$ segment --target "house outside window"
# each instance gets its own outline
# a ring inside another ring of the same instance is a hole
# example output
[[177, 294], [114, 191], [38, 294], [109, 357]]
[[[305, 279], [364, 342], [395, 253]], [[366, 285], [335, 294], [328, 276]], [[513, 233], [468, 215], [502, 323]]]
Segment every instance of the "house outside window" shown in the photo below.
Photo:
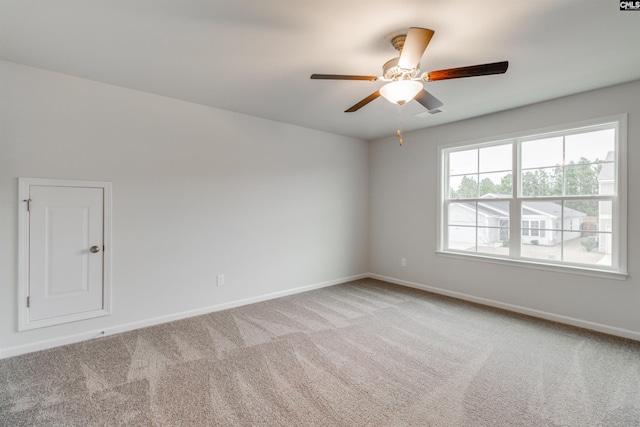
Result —
[[541, 266], [564, 267], [588, 271], [607, 271], [626, 274], [626, 115], [557, 129], [534, 132], [494, 141], [483, 141], [440, 147], [441, 161], [441, 209], [439, 217], [438, 252], [468, 256], [480, 256]]

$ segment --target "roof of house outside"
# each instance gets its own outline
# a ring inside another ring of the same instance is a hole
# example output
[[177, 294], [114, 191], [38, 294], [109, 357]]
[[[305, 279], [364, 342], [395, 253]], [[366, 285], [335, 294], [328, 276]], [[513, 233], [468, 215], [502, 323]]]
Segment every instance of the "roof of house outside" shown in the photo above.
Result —
[[[548, 201], [536, 201], [524, 206], [522, 217], [545, 215], [554, 218], [559, 218], [561, 215], [561, 205], [557, 203]], [[509, 217], [509, 202], [505, 200], [494, 200], [496, 201], [478, 202], [478, 211], [486, 216], [495, 217]], [[564, 207], [564, 218], [577, 218], [586, 216], [586, 213], [573, 209]], [[473, 202], [461, 202], [473, 211], [474, 207]], [[495, 195], [491, 194], [483, 197], [500, 197], [500, 195]], [[535, 203], [534, 207], [530, 206]]]

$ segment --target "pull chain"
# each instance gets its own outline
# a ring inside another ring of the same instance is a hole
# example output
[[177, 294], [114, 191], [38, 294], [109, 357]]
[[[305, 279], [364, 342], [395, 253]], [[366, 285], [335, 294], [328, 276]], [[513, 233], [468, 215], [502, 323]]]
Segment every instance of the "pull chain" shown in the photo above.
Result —
[[398, 104], [398, 127], [397, 134], [396, 134], [399, 140], [399, 145], [401, 146], [403, 145], [402, 132], [402, 104]]

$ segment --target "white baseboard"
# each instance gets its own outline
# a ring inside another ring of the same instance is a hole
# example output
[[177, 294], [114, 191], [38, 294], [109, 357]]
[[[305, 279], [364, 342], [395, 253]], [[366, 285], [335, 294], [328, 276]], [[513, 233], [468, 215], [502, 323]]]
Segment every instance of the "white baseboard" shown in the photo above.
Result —
[[244, 299], [158, 317], [87, 332], [6, 348], [0, 350], [0, 359], [11, 357], [102, 337], [169, 322], [255, 303], [322, 288], [361, 279], [369, 278], [381, 280], [390, 283], [422, 290], [484, 305], [578, 327], [634, 340], [640, 341], [640, 332], [625, 329], [524, 307], [426, 285], [371, 273], [366, 273], [319, 283], [292, 289], [266, 294]]
[[257, 296], [225, 303], [143, 320], [97, 330], [40, 341], [23, 345], [0, 349], [0, 359], [16, 356], [23, 354], [44, 350], [88, 340], [93, 339], [169, 322], [237, 307], [313, 290], [370, 277], [368, 274], [360, 274], [292, 289]]
[[367, 277], [399, 285], [418, 289], [442, 295], [501, 309], [573, 326], [633, 340], [640, 341], [640, 332], [603, 324], [556, 314], [484, 298], [417, 283], [385, 276], [370, 273]]

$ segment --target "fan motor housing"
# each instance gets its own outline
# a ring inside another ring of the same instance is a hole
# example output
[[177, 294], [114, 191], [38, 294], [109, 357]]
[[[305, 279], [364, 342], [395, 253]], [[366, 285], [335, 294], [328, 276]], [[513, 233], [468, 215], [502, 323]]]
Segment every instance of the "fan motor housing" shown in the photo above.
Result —
[[383, 71], [382, 75], [385, 80], [398, 80], [404, 78], [408, 78], [412, 79], [416, 77], [419, 72], [419, 63], [415, 69], [404, 69], [398, 66], [398, 64], [400, 57], [396, 57], [386, 62], [383, 66]]

